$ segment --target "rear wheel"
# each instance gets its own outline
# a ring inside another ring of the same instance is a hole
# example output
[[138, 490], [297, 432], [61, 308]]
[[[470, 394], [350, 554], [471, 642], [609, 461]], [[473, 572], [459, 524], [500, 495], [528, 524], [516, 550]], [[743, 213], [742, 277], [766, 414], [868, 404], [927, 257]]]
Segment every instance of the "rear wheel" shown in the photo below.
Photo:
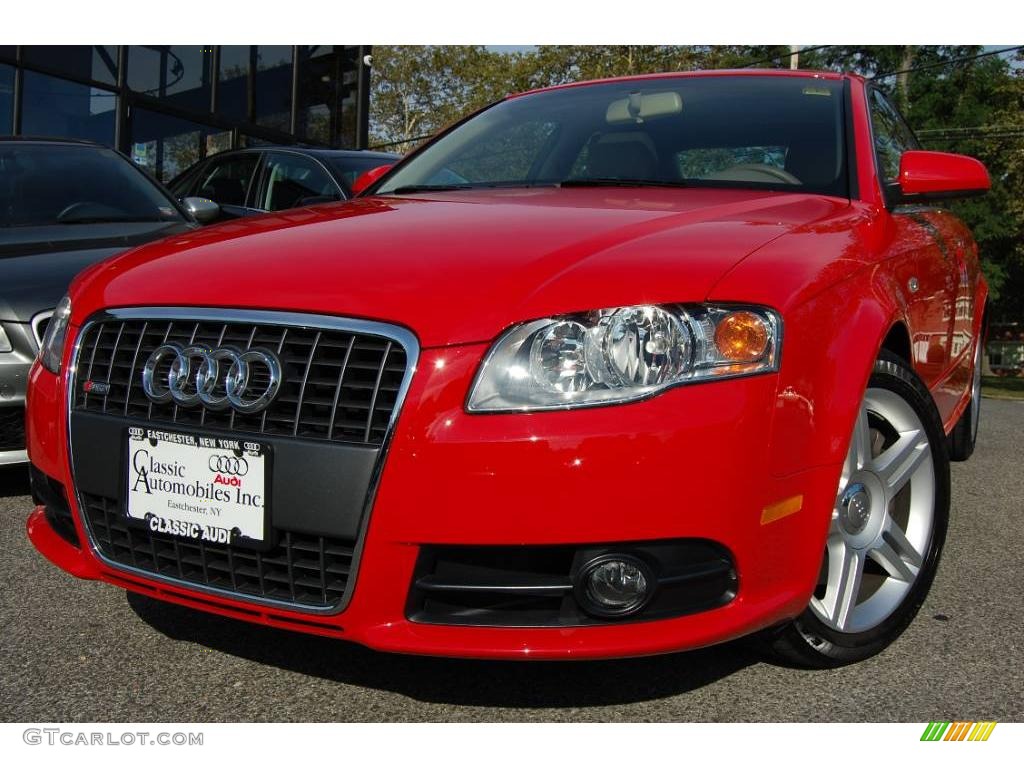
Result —
[[884, 649], [900, 635], [916, 614], [932, 583], [946, 534], [949, 505], [949, 468], [943, 430], [934, 404], [922, 382], [902, 359], [884, 352], [876, 364], [857, 416], [840, 480], [818, 584], [807, 609], [799, 618], [768, 636], [772, 650], [787, 661], [811, 667], [831, 667], [865, 659]]
[[948, 438], [948, 450], [950, 461], [966, 461], [972, 456], [975, 447], [980, 417], [981, 395], [982, 343], [980, 338], [976, 344], [970, 401]]

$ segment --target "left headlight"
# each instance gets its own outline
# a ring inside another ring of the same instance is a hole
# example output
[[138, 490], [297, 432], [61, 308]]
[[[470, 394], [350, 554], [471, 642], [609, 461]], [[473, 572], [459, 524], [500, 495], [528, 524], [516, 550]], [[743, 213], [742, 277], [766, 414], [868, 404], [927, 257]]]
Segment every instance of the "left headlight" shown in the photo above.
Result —
[[636, 401], [678, 384], [778, 371], [782, 329], [781, 317], [771, 309], [754, 306], [724, 305], [670, 306], [641, 305], [606, 309], [527, 322], [510, 329], [498, 339], [488, 353], [470, 391], [466, 410], [480, 412], [547, 410]]
[[71, 313], [71, 302], [69, 296], [64, 296], [57, 306], [51, 318], [42, 341], [38, 357], [41, 363], [46, 369], [55, 374], [60, 372], [61, 361]]

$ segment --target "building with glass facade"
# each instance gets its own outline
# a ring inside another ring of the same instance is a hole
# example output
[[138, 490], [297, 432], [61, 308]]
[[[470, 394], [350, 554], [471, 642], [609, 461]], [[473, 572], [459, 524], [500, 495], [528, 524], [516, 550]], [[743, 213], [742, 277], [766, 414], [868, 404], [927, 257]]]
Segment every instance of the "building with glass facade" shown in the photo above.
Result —
[[90, 139], [118, 148], [165, 182], [202, 157], [226, 149], [269, 143], [347, 148], [366, 148], [368, 128], [370, 46], [0, 46], [0, 135], [25, 135]]

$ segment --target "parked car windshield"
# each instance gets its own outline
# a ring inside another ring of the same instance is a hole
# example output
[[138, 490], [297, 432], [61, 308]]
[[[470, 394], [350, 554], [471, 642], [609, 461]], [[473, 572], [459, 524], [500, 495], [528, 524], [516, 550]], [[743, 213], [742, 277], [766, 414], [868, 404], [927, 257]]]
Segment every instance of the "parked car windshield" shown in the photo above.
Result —
[[674, 77], [601, 83], [543, 91], [501, 101], [431, 143], [381, 184], [376, 194], [400, 194], [419, 190], [538, 185], [754, 187], [847, 196], [842, 81], [812, 77], [728, 76]]
[[182, 216], [160, 189], [124, 158], [111, 150], [93, 146], [12, 142], [0, 145], [0, 226], [13, 227], [141, 221], [183, 221]]

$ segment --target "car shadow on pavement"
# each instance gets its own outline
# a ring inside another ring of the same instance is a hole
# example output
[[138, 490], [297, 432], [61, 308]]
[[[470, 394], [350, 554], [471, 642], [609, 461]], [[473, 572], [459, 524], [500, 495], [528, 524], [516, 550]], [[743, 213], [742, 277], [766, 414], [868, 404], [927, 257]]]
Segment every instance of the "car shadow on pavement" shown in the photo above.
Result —
[[21, 496], [30, 494], [29, 476], [27, 465], [22, 464], [18, 465], [6, 466], [0, 467], [0, 498]]
[[755, 652], [738, 642], [685, 653], [624, 660], [527, 662], [467, 660], [396, 655], [376, 652], [350, 642], [283, 631], [188, 609], [129, 592], [127, 600], [132, 610], [147, 624], [171, 639], [195, 643], [206, 648], [281, 669], [351, 685], [390, 691], [429, 703], [528, 708], [605, 706], [655, 700], [699, 689], [760, 661]]

